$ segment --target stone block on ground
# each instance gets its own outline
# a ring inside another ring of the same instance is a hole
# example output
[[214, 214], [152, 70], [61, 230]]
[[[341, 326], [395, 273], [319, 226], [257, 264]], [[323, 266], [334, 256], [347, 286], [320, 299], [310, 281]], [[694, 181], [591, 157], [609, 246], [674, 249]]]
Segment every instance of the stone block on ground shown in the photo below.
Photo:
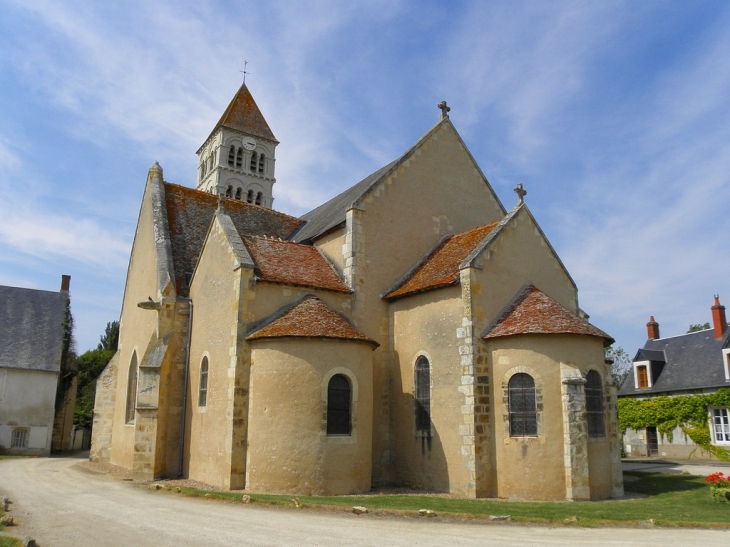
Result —
[[434, 512], [434, 511], [426, 509], [422, 509], [418, 512], [420, 516], [429, 517], [434, 517], [438, 515]]
[[368, 512], [367, 508], [366, 508], [362, 506], [355, 506], [352, 508], [352, 512], [357, 515], [363, 514], [367, 514]]
[[250, 495], [244, 494], [241, 499], [241, 502], [247, 504], [251, 502], [251, 498]]
[[490, 515], [489, 518], [490, 521], [511, 521], [511, 515]]
[[0, 518], [0, 524], [4, 525], [5, 526], [9, 526], [13, 525], [13, 519], [12, 515], [7, 514], [1, 517]]

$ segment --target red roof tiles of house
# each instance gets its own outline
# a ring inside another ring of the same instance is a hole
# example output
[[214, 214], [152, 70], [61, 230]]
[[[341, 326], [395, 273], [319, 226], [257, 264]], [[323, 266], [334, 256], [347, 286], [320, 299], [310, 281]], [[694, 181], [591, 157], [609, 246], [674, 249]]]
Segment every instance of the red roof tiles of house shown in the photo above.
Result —
[[244, 83], [239, 89], [231, 101], [220, 119], [211, 133], [211, 137], [219, 127], [224, 126], [258, 137], [277, 142], [278, 143], [266, 121], [246, 85]]
[[[215, 195], [171, 183], [164, 183], [167, 216], [175, 276], [176, 291], [179, 296], [187, 296], [189, 291], [185, 278], [186, 274], [193, 272], [201, 251], [207, 232], [217, 208], [218, 199]], [[301, 220], [264, 207], [229, 198], [224, 200], [223, 209], [230, 217], [240, 236], [250, 234], [286, 238], [304, 222]]]
[[256, 266], [256, 273], [260, 280], [276, 283], [317, 288], [342, 292], [351, 292], [315, 247], [276, 239], [245, 236], [243, 240]]
[[250, 340], [288, 337], [309, 338], [319, 338], [349, 340], [371, 344], [373, 348], [378, 347], [378, 343], [356, 330], [347, 320], [327, 306], [323, 301], [313, 295], [308, 295], [292, 307], [287, 307], [282, 310], [260, 328], [256, 330], [245, 339]]
[[386, 294], [384, 298], [389, 300], [425, 291], [457, 284], [459, 280], [459, 265], [496, 226], [499, 222], [495, 222], [447, 237], [421, 261], [411, 273], [395, 288]]
[[580, 334], [603, 338], [607, 344], [614, 343], [613, 338], [584, 319], [575, 314], [541, 291], [533, 285], [529, 285], [521, 292], [507, 309], [496, 321], [483, 337], [485, 339], [522, 334]]

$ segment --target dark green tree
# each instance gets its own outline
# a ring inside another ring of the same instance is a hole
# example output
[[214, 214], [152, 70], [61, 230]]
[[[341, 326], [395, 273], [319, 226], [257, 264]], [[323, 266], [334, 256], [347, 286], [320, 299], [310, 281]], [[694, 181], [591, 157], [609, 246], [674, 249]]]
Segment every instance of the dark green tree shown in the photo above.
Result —
[[96, 380], [114, 355], [118, 346], [119, 328], [118, 320], [106, 324], [105, 334], [101, 336], [97, 349], [89, 350], [76, 359], [78, 373], [77, 396], [73, 422], [79, 427], [90, 428], [93, 420], [93, 411], [95, 396]]
[[697, 332], [702, 330], [706, 330], [710, 328], [710, 324], [711, 323], [707, 322], [703, 324], [690, 324], [689, 328], [687, 331], [687, 333]]
[[621, 346], [614, 347], [613, 345], [604, 350], [606, 359], [612, 359], [611, 370], [611, 375], [616, 386], [620, 388], [631, 370], [632, 364], [632, 359]]

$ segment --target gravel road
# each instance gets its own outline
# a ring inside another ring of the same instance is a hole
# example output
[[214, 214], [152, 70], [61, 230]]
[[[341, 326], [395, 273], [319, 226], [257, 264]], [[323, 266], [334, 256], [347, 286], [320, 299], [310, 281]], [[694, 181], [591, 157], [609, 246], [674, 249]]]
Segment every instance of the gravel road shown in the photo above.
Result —
[[147, 488], [89, 472], [78, 464], [82, 460], [70, 458], [39, 458], [0, 461], [0, 494], [10, 496], [11, 513], [20, 525], [5, 530], [19, 536], [29, 535], [35, 538], [40, 547], [195, 546], [369, 546], [384, 545], [397, 547], [436, 546], [613, 546], [640, 545], [644, 547], [691, 544], [705, 547], [730, 545], [730, 531], [602, 528], [595, 529], [553, 528], [507, 524], [479, 524], [428, 520], [421, 518], [396, 518], [323, 511], [260, 507], [183, 497], [163, 491], [155, 492]]

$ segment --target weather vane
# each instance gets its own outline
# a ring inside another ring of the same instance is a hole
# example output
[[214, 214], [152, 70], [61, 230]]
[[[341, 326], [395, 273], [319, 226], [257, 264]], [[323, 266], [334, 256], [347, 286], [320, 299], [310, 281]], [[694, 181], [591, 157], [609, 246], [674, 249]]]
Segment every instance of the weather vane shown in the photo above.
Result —
[[248, 73], [246, 70], [247, 65], [248, 61], [246, 60], [244, 60], [244, 70], [238, 72], [244, 73], [243, 74], [243, 84], [245, 84], [246, 73], [247, 75]]

